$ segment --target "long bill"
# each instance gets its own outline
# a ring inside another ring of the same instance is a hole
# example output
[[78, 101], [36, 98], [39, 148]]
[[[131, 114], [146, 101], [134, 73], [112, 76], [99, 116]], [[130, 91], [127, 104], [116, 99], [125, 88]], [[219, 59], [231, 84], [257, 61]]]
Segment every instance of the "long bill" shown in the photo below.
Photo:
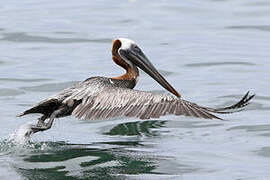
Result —
[[157, 70], [148, 59], [141, 50], [136, 50], [136, 52], [132, 50], [126, 50], [120, 49], [119, 52], [120, 56], [125, 59], [129, 61], [130, 61], [141, 69], [149, 75], [154, 79], [163, 87], [167, 90], [172, 93], [179, 98], [181, 98], [181, 96], [165, 79]]

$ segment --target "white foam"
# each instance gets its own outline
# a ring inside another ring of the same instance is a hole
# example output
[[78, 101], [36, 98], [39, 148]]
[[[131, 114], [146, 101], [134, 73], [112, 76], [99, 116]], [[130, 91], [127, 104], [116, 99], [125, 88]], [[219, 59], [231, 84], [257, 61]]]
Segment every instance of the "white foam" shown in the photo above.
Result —
[[16, 143], [20, 144], [24, 144], [28, 142], [31, 134], [33, 134], [31, 128], [32, 125], [28, 123], [21, 125], [14, 133], [10, 135], [10, 140], [11, 140]]

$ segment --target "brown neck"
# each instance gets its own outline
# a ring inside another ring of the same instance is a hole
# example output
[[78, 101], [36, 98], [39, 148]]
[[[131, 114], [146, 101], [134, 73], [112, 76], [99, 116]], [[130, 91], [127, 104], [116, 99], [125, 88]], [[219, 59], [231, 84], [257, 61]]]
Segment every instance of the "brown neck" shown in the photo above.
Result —
[[139, 71], [137, 67], [133, 65], [131, 67], [129, 64], [125, 63], [123, 63], [123, 60], [118, 58], [119, 57], [114, 56], [112, 57], [114, 61], [114, 62], [125, 69], [126, 71], [126, 73], [118, 77], [113, 77], [113, 79], [117, 79], [130, 80], [135, 80], [137, 83], [137, 79], [139, 75]]
[[121, 46], [121, 42], [119, 40], [115, 40], [113, 43], [112, 54], [112, 58], [115, 63], [120, 66], [126, 70], [126, 73], [124, 75], [117, 77], [113, 77], [113, 79], [131, 80], [136, 82], [137, 84], [137, 80], [139, 75], [139, 71], [137, 67], [135, 65], [131, 64], [128, 63], [121, 58], [118, 52], [118, 50]]

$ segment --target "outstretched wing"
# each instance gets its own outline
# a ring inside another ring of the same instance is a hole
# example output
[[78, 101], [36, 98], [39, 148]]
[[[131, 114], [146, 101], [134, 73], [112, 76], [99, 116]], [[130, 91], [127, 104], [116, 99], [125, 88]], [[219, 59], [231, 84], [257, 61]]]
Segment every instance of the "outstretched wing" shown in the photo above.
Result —
[[224, 112], [221, 110], [234, 109], [245, 106], [249, 100], [254, 96], [248, 98], [248, 95], [240, 101], [232, 106], [217, 109], [199, 106], [199, 105], [177, 98], [164, 94], [158, 94], [150, 92], [141, 91], [123, 88], [114, 88], [112, 89], [105, 89], [94, 97], [84, 98], [81, 103], [75, 108], [72, 114], [79, 118], [84, 119], [104, 119], [123, 116], [130, 117], [136, 117], [141, 119], [158, 118], [162, 116], [170, 114], [190, 116], [209, 119], [215, 118], [216, 119], [222, 119], [212, 114], [213, 113], [231, 113], [229, 112]]

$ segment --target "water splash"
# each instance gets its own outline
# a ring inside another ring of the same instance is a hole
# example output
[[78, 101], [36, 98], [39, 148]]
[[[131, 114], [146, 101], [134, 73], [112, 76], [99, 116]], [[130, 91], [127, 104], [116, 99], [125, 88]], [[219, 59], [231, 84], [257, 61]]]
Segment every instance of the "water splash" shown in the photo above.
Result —
[[33, 126], [29, 123], [28, 123], [21, 125], [12, 135], [11, 133], [9, 140], [13, 142], [13, 143], [25, 145], [25, 144], [29, 143], [30, 137], [33, 133], [31, 129], [31, 126]]

